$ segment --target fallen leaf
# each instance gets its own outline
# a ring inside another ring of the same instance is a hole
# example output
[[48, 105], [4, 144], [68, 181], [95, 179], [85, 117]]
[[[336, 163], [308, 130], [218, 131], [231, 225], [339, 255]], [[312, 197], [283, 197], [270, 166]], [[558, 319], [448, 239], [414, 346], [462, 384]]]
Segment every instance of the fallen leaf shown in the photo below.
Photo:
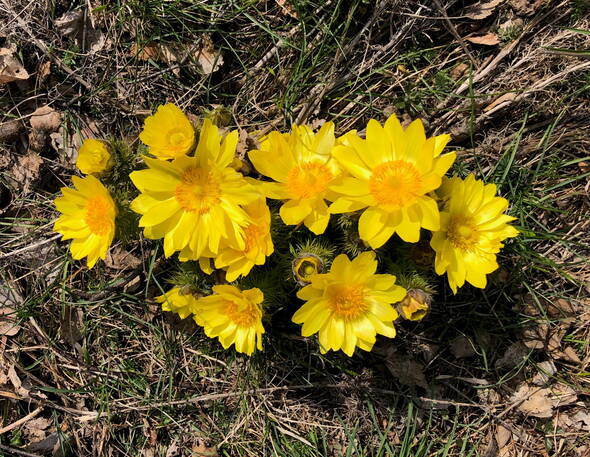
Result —
[[25, 125], [19, 120], [11, 120], [0, 124], [0, 142], [5, 143], [13, 141], [17, 139], [21, 133], [23, 133], [25, 129]]
[[[509, 92], [499, 97], [487, 106], [483, 108], [483, 112], [487, 112], [491, 110], [497, 106], [503, 103], [507, 103], [512, 102], [519, 95], [514, 92]], [[530, 305], [529, 310], [533, 311], [534, 307], [534, 305]]]
[[481, 1], [475, 4], [470, 6], [463, 12], [463, 16], [475, 20], [479, 20], [484, 19], [488, 17], [494, 12], [495, 8], [506, 0], [488, 0], [486, 1]]
[[515, 342], [510, 345], [507, 349], [503, 356], [495, 362], [495, 368], [501, 370], [509, 370], [521, 364], [528, 356], [531, 351], [527, 346], [520, 342]]
[[532, 379], [531, 383], [536, 386], [542, 386], [547, 385], [553, 375], [557, 372], [557, 368], [552, 360], [549, 360], [539, 363], [537, 367], [539, 371]]
[[499, 44], [500, 40], [496, 34], [491, 32], [485, 33], [487, 34], [482, 35], [466, 37], [465, 39], [470, 42], [476, 44], [491, 46]]
[[202, 39], [202, 45], [195, 55], [196, 60], [201, 68], [201, 72], [205, 75], [208, 75], [218, 70], [224, 63], [221, 51], [215, 49], [212, 40], [208, 35], [204, 35]]
[[465, 63], [458, 63], [450, 72], [450, 77], [455, 81], [461, 78], [465, 73], [468, 70], [469, 66]]
[[577, 400], [577, 396], [574, 390], [570, 387], [564, 384], [560, 384], [547, 388], [539, 388], [523, 383], [511, 397], [511, 401], [515, 403], [520, 403], [518, 409], [528, 415], [541, 418], [547, 418], [552, 417], [554, 408], [571, 404]]
[[72, 37], [80, 48], [84, 51], [92, 54], [100, 51], [106, 47], [107, 43], [105, 36], [100, 29], [94, 27], [90, 16], [86, 10], [74, 10], [66, 13], [54, 21], [56, 27], [63, 35]]
[[547, 310], [548, 314], [552, 317], [570, 317], [576, 315], [576, 308], [571, 302], [561, 298], [547, 304]]
[[58, 130], [60, 126], [61, 122], [61, 115], [59, 112], [47, 105], [45, 105], [35, 110], [32, 114], [30, 118], [30, 123], [32, 128], [36, 130], [40, 130], [48, 132], [54, 132]]
[[413, 387], [418, 386], [425, 388], [428, 388], [428, 384], [423, 372], [424, 366], [420, 363], [410, 358], [410, 356], [395, 352], [392, 352], [387, 355], [385, 362], [386, 366], [392, 375], [402, 384]]
[[106, 256], [105, 263], [107, 267], [117, 270], [123, 271], [137, 268], [138, 266], [142, 264], [142, 260], [130, 253], [125, 250], [118, 245], [116, 248], [110, 249]]
[[498, 447], [501, 449], [507, 445], [512, 438], [512, 433], [510, 429], [501, 424], [499, 424], [496, 429], [495, 437]]
[[0, 309], [0, 336], [13, 336], [17, 334], [20, 328], [17, 322], [17, 316], [16, 309], [23, 303], [23, 298], [17, 290], [15, 286], [10, 284], [7, 282], [2, 282], [0, 285]]
[[583, 362], [579, 357], [575, 351], [571, 346], [568, 346], [561, 351], [555, 351], [552, 355], [555, 359], [565, 360], [569, 362], [579, 364]]
[[83, 326], [83, 317], [82, 312], [78, 307], [66, 306], [63, 317], [60, 320], [60, 334], [63, 340], [73, 346], [80, 342], [83, 338], [80, 328]]
[[22, 383], [15, 370], [14, 365], [11, 365], [8, 369], [7, 376], [14, 388], [16, 395], [17, 393], [20, 397], [29, 398], [29, 390], [22, 386]]
[[201, 439], [197, 439], [195, 444], [191, 447], [192, 453], [191, 457], [218, 457], [218, 453], [216, 447], [217, 446], [208, 446], [205, 441]]
[[41, 84], [47, 79], [47, 78], [51, 73], [51, 61], [47, 60], [39, 64], [39, 66], [37, 72], [37, 79], [40, 85]]
[[456, 359], [473, 357], [477, 353], [471, 340], [464, 336], [459, 336], [452, 341], [450, 345], [450, 351]]
[[545, 0], [509, 0], [509, 5], [514, 9], [516, 13], [520, 15], [529, 16], [533, 14], [541, 7]]
[[166, 451], [166, 453], [165, 457], [175, 457], [179, 455], [180, 450], [174, 439]]
[[287, 0], [275, 0], [281, 9], [282, 13], [296, 19], [299, 19], [299, 16], [296, 10], [289, 4]]
[[15, 49], [4, 48], [0, 48], [0, 84], [5, 84], [14, 81], [29, 79], [29, 74], [18, 60], [14, 56]]
[[26, 422], [25, 426], [23, 431], [25, 436], [28, 440], [33, 442], [38, 441], [45, 439], [47, 435], [46, 431], [54, 422], [50, 419], [42, 417], [36, 417]]
[[38, 179], [41, 166], [44, 162], [38, 153], [34, 152], [29, 153], [19, 157], [17, 163], [12, 167], [11, 176], [16, 183], [20, 188], [24, 194], [28, 193], [33, 182]]

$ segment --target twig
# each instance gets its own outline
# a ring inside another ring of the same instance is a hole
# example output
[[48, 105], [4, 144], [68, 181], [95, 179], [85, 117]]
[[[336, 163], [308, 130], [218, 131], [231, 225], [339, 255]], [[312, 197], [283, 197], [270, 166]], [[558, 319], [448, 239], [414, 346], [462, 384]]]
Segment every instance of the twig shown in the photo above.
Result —
[[57, 239], [63, 235], [57, 234], [49, 238], [42, 240], [36, 243], [24, 247], [11, 252], [0, 255], [0, 259], [8, 258], [8, 257], [37, 248], [43, 245], [51, 242]]
[[43, 410], [43, 406], [39, 406], [39, 407], [27, 415], [7, 426], [0, 429], [0, 435], [1, 435], [15, 428], [16, 428], [25, 423], [36, 416]]
[[30, 453], [22, 450], [1, 444], [0, 445], [0, 450], [1, 450], [12, 453], [8, 455], [18, 455], [26, 457], [42, 457], [41, 455], [37, 454]]
[[457, 31], [454, 25], [451, 21], [447, 15], [445, 10], [439, 0], [433, 0], [439, 10], [442, 14], [445, 20], [448, 29], [458, 42], [467, 56], [474, 66], [477, 66], [477, 60], [473, 56], [469, 50], [469, 49], [462, 38]]

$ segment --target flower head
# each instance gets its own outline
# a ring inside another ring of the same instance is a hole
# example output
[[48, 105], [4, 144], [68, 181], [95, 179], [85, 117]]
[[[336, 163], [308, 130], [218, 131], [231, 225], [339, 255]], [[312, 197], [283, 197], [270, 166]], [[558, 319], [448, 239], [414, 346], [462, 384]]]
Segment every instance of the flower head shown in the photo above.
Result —
[[262, 139], [260, 150], [249, 151], [249, 158], [258, 172], [274, 180], [274, 183], [265, 182], [261, 184], [267, 197], [275, 199], [286, 200], [280, 209], [280, 216], [286, 225], [296, 225], [302, 222], [316, 235], [325, 232], [330, 217], [325, 200], [330, 198], [329, 185], [341, 171], [332, 158], [331, 151], [335, 141], [333, 122], [327, 122], [316, 135], [308, 126], [293, 126], [290, 133], [281, 133], [274, 131]]
[[142, 216], [139, 222], [147, 238], [154, 239], [164, 238], [164, 252], [167, 257], [180, 250], [180, 260], [196, 260], [203, 256], [212, 257], [217, 255], [221, 245], [227, 245], [239, 250], [246, 249], [246, 228], [252, 220], [242, 207], [260, 198], [260, 194], [246, 181], [244, 177], [229, 166], [233, 159], [237, 142], [237, 132], [232, 132], [222, 139], [217, 128], [209, 120], [205, 120], [200, 136], [195, 157], [181, 156], [169, 162], [144, 158], [149, 168], [131, 173], [130, 178], [141, 193], [131, 204], [131, 208]]
[[364, 252], [351, 261], [344, 253], [336, 257], [328, 273], [315, 275], [311, 279], [311, 284], [303, 288], [296, 295], [307, 302], [293, 315], [293, 322], [303, 324], [302, 335], [306, 337], [319, 332], [320, 351], [324, 353], [329, 350], [342, 350], [351, 357], [356, 346], [367, 351], [371, 350], [376, 340], [376, 333], [392, 338], [397, 334], [392, 322], [399, 316], [391, 304], [398, 302], [406, 295], [406, 290], [395, 284], [395, 276], [387, 274], [375, 274], [377, 263], [374, 252]]
[[177, 313], [183, 320], [194, 312], [197, 299], [192, 294], [188, 293], [184, 294], [180, 287], [174, 287], [163, 295], [155, 298], [162, 306], [162, 311], [168, 311]]
[[306, 285], [310, 283], [313, 276], [323, 272], [323, 261], [317, 254], [302, 252], [292, 262], [292, 270], [295, 280], [301, 285]]
[[85, 139], [78, 152], [78, 156], [76, 161], [76, 165], [81, 172], [85, 174], [91, 174], [100, 173], [106, 170], [112, 166], [111, 155], [105, 143], [99, 140], [88, 138], [90, 139]]
[[215, 259], [215, 264], [216, 268], [222, 268], [226, 270], [226, 280], [230, 282], [235, 280], [240, 276], [246, 276], [251, 270], [254, 265], [262, 265], [266, 262], [266, 257], [273, 253], [274, 248], [270, 232], [270, 212], [263, 197], [244, 207], [244, 209], [251, 221], [244, 227], [244, 235], [245, 245], [244, 249], [239, 249], [229, 246], [220, 250], [219, 254]]
[[54, 224], [54, 230], [63, 235], [62, 240], [73, 239], [70, 250], [74, 259], [79, 259], [87, 257], [87, 267], [91, 269], [99, 258], [105, 259], [107, 251], [114, 237], [115, 228], [116, 206], [107, 189], [94, 176], [90, 175], [82, 179], [73, 175], [72, 179], [75, 189], [67, 188], [61, 188], [63, 196], [56, 198], [54, 202], [57, 208], [62, 214]]
[[195, 140], [195, 134], [194, 129], [189, 120], [177, 106], [169, 102], [168, 104], [159, 106], [155, 114], [146, 118], [144, 122], [144, 128], [139, 136], [140, 140], [149, 147], [149, 152], [159, 159], [164, 160], [174, 159], [180, 157], [190, 152], [193, 147]]
[[206, 335], [211, 338], [217, 337], [225, 350], [235, 343], [235, 351], [251, 355], [255, 349], [262, 350], [262, 335], [265, 331], [262, 324], [263, 311], [261, 306], [264, 297], [261, 291], [256, 288], [243, 291], [231, 285], [218, 285], [213, 287], [214, 294], [198, 299], [195, 307], [194, 318], [197, 323], [204, 328]]
[[346, 213], [366, 208], [359, 220], [359, 237], [375, 249], [381, 246], [396, 232], [406, 242], [418, 242], [421, 227], [431, 230], [439, 230], [439, 212], [435, 201], [426, 194], [440, 187], [442, 177], [451, 166], [455, 158], [455, 153], [440, 155], [450, 136], [443, 135], [426, 139], [423, 126], [420, 120], [413, 121], [404, 131], [395, 116], [391, 116], [382, 127], [376, 120], [370, 120], [367, 126], [365, 139], [355, 136], [348, 136], [346, 144], [336, 145], [332, 155], [353, 176], [340, 178], [328, 187], [339, 195], [330, 208], [330, 213]]
[[485, 184], [470, 174], [465, 180], [455, 177], [445, 180], [439, 193], [446, 202], [441, 214], [440, 230], [433, 234], [431, 245], [436, 253], [435, 264], [435, 272], [440, 275], [447, 273], [449, 285], [455, 293], [466, 281], [479, 288], [486, 288], [486, 275], [497, 269], [496, 255], [503, 246], [502, 240], [519, 235], [517, 229], [507, 224], [516, 218], [503, 214], [508, 206], [508, 200], [496, 196], [496, 186], [492, 184]]

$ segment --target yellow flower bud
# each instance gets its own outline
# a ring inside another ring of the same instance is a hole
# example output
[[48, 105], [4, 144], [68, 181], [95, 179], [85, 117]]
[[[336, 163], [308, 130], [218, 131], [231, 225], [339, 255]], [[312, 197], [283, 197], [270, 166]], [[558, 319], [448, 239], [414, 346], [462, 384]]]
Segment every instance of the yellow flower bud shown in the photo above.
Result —
[[314, 254], [308, 253], [302, 253], [294, 259], [292, 263], [292, 268], [293, 274], [298, 283], [302, 285], [310, 284], [311, 280], [311, 277], [316, 274], [322, 273], [324, 264], [320, 257]]
[[88, 175], [100, 173], [109, 169], [112, 165], [111, 155], [105, 143], [102, 141], [94, 139], [85, 139], [78, 152], [78, 156], [76, 161], [76, 165], [81, 172]]
[[423, 291], [418, 289], [412, 289], [407, 292], [405, 297], [398, 305], [400, 315], [407, 320], [416, 321], [422, 320], [427, 314], [430, 308], [430, 303], [431, 301], [430, 296]]

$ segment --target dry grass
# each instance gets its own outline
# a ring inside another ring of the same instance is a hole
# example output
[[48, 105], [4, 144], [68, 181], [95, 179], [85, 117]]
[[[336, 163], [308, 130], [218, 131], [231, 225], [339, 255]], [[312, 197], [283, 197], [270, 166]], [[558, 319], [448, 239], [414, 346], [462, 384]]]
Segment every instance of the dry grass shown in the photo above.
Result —
[[[17, 125], [17, 135], [1, 137], [0, 169], [0, 306], [14, 308], [20, 327], [17, 334], [0, 337], [0, 455], [231, 456], [589, 456], [590, 423], [574, 419], [588, 416], [590, 347], [589, 223], [589, 59], [546, 48], [590, 50], [590, 36], [572, 30], [589, 28], [588, 10], [581, 1], [543, 2], [504, 1], [484, 19], [468, 19], [470, 2], [358, 1], [294, 2], [299, 19], [287, 15], [278, 2], [186, 2], [161, 0], [90, 2], [0, 0], [0, 45], [15, 44], [30, 79], [0, 86], [2, 125]], [[90, 271], [68, 257], [66, 244], [57, 242], [51, 228], [56, 215], [51, 201], [75, 171], [72, 156], [78, 136], [122, 137], [135, 151], [143, 119], [158, 104], [169, 100], [197, 116], [222, 104], [232, 110], [229, 125], [258, 132], [288, 128], [292, 122], [318, 123], [333, 118], [341, 132], [395, 112], [403, 119], [423, 117], [430, 133], [451, 131], [459, 158], [454, 170], [462, 175], [472, 172], [496, 185], [509, 200], [523, 234], [502, 253], [501, 268], [485, 291], [464, 290], [454, 297], [441, 281], [431, 314], [421, 324], [403, 324], [395, 341], [380, 341], [374, 352], [349, 359], [339, 354], [319, 355], [315, 342], [296, 336], [288, 303], [277, 303], [263, 353], [248, 359], [223, 350], [192, 324], [162, 313], [152, 302], [178, 268], [174, 260], [163, 261], [156, 242], [117, 242], [110, 261]], [[576, 394], [575, 402], [556, 404], [545, 419], [526, 412], [513, 393], [546, 370], [549, 362], [557, 368], [546, 381], [551, 388], [567, 386]], [[38, 167], [22, 159], [30, 155], [30, 113], [45, 104], [62, 113], [62, 146], [42, 145]], [[96, 52], [57, 29], [54, 22], [66, 12], [90, 6], [87, 16], [104, 35], [104, 46]], [[223, 63], [217, 72], [203, 74], [193, 51], [208, 37], [223, 54]], [[158, 43], [177, 50], [176, 61], [144, 60], [131, 51]], [[473, 45], [465, 37], [489, 31], [501, 37], [498, 46]], [[16, 289], [20, 298], [7, 298], [7, 284]], [[403, 377], [395, 367], [405, 363], [410, 375]]]

